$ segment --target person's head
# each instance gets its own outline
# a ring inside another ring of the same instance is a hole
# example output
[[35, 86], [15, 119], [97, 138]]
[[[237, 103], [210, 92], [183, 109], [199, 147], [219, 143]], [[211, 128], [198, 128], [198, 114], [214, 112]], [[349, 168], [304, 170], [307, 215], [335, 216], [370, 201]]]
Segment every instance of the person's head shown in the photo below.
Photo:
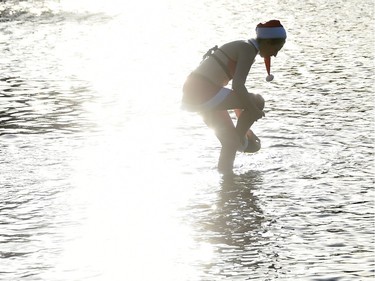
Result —
[[265, 23], [259, 23], [256, 28], [257, 40], [259, 48], [259, 55], [264, 58], [266, 68], [268, 75], [265, 79], [269, 82], [273, 80], [274, 76], [270, 73], [271, 65], [271, 57], [274, 56], [276, 57], [278, 53], [284, 45], [287, 37], [286, 31], [278, 20], [272, 20]]
[[284, 28], [278, 20], [272, 20], [265, 23], [259, 23], [256, 28], [257, 39], [259, 46], [259, 53], [261, 57], [267, 57], [276, 56], [281, 49], [284, 45], [287, 37], [286, 32]]
[[272, 56], [276, 57], [279, 51], [281, 50], [285, 43], [285, 39], [280, 39], [282, 38], [278, 39], [258, 39], [259, 49], [259, 55], [262, 57], [272, 57]]

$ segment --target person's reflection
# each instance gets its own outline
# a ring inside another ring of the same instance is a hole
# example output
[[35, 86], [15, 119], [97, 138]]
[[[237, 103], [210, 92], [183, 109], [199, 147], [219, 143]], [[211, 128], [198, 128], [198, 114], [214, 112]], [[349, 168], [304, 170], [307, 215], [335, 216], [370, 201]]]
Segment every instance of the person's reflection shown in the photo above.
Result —
[[254, 192], [262, 187], [262, 177], [260, 172], [252, 171], [239, 176], [229, 176], [223, 178], [218, 195], [215, 205], [206, 210], [202, 210], [198, 225], [198, 241], [203, 241], [211, 244], [215, 253], [209, 264], [204, 264], [204, 271], [207, 276], [225, 275], [226, 277], [235, 276], [237, 277], [246, 276], [251, 273], [253, 277], [257, 276], [259, 277], [272, 276], [278, 271], [273, 265], [277, 263], [277, 253], [273, 252], [272, 242], [267, 236], [267, 226], [269, 223], [267, 217], [259, 206], [258, 200]]
[[257, 242], [259, 236], [255, 234], [260, 231], [263, 218], [262, 210], [257, 206], [256, 197], [253, 193], [257, 185], [261, 184], [261, 176], [256, 172], [253, 171], [239, 176], [228, 176], [223, 178], [219, 195], [219, 199], [216, 205], [215, 212], [214, 221], [212, 221], [212, 230], [219, 234], [217, 239], [221, 240], [220, 243], [224, 243], [242, 249], [252, 244]]

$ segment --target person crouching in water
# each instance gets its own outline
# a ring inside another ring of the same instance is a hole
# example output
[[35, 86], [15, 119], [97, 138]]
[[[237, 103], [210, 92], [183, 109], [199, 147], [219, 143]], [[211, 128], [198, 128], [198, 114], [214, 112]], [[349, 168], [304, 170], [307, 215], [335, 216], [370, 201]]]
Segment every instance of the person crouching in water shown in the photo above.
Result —
[[[225, 174], [233, 172], [233, 165], [237, 151], [254, 152], [260, 149], [260, 141], [250, 129], [253, 123], [264, 116], [264, 100], [261, 96], [250, 93], [246, 88], [245, 83], [251, 67], [258, 54], [264, 58], [268, 74], [266, 81], [270, 81], [274, 78], [270, 73], [270, 56], [276, 56], [285, 44], [286, 32], [278, 19], [256, 25], [256, 39], [232, 41], [221, 46], [212, 48], [205, 54], [201, 63], [188, 77], [183, 87], [182, 108], [191, 111], [201, 114], [206, 125], [213, 129], [222, 146], [218, 163], [218, 171]], [[231, 108], [235, 110], [238, 119], [235, 127], [228, 112]], [[232, 80], [232, 89], [224, 87]]]

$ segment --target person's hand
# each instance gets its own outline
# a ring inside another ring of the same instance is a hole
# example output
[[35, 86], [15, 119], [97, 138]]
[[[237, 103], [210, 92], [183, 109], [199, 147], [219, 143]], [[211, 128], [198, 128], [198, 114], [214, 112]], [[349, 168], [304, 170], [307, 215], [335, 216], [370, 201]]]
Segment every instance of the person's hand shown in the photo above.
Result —
[[265, 114], [263, 110], [255, 109], [257, 110], [253, 110], [253, 116], [255, 120], [256, 121], [266, 116], [265, 115]]
[[256, 121], [261, 118], [265, 117], [265, 114], [263, 110], [261, 109], [254, 103], [250, 100], [250, 95], [247, 96], [249, 97], [247, 106], [245, 110], [247, 110], [250, 114], [251, 115], [253, 120]]

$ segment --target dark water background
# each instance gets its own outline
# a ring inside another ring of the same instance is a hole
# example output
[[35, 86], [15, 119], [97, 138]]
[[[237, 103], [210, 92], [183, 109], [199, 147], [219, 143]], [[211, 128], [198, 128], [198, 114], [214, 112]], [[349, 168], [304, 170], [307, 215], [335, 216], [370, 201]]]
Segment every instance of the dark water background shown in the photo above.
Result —
[[[210, 1], [138, 1], [134, 3], [113, 0], [102, 3], [65, 1], [0, 1], [0, 280], [188, 280], [367, 280], [374, 280], [374, 11], [374, 1]], [[254, 129], [262, 140], [263, 149], [254, 155], [238, 154], [235, 165], [236, 177], [222, 178], [215, 170], [220, 144], [196, 115], [179, 111], [180, 88], [187, 74], [196, 66], [206, 49], [230, 40], [250, 38], [256, 23], [272, 18], [279, 18], [288, 30], [288, 43], [272, 64], [275, 82], [265, 83], [265, 68], [259, 58], [253, 67], [247, 85], [252, 92], [262, 94], [266, 100], [266, 117], [255, 124]]]

